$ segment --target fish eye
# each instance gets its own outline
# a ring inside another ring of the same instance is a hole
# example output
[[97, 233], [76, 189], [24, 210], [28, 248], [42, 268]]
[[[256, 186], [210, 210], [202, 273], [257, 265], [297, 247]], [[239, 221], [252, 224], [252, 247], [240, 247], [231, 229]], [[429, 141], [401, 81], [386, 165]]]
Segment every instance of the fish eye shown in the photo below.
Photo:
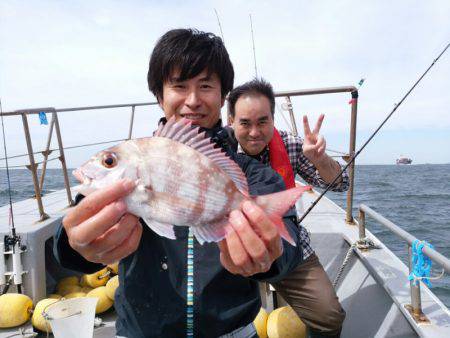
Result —
[[116, 166], [117, 164], [117, 157], [112, 153], [108, 153], [103, 156], [102, 163], [104, 167], [108, 168], [112, 168]]

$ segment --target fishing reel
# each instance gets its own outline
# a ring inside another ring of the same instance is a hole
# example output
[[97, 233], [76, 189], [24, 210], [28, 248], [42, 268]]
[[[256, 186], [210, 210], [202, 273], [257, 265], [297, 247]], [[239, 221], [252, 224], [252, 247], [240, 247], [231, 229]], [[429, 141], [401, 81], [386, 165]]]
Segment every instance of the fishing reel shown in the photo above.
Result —
[[4, 238], [4, 248], [5, 252], [11, 251], [16, 245], [17, 243], [22, 252], [26, 250], [26, 245], [22, 245], [21, 242], [21, 238], [19, 235], [13, 234], [15, 235], [5, 235]]
[[[2, 275], [0, 279], [0, 284], [4, 285], [4, 287], [0, 294], [4, 294], [7, 293], [14, 279], [14, 284], [16, 284], [18, 293], [22, 293], [22, 274], [27, 273], [23, 269], [21, 259], [21, 254], [25, 251], [27, 247], [21, 243], [21, 237], [14, 232], [10, 235], [5, 235], [3, 241], [0, 246], [2, 249], [0, 253], [2, 256], [6, 254], [6, 257], [0, 257], [0, 259], [5, 259], [4, 261], [0, 262], [2, 266], [0, 266]], [[6, 261], [9, 256], [13, 257], [12, 258], [12, 272], [6, 273]], [[8, 279], [5, 278], [6, 275], [10, 275]]]

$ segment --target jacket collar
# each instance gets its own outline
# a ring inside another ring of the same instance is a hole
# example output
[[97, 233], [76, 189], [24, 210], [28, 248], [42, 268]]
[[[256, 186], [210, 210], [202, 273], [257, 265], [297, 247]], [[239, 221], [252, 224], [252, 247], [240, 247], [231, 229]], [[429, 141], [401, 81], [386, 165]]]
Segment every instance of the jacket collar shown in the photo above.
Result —
[[[211, 128], [206, 128], [200, 127], [200, 131], [205, 131], [208, 136], [211, 137], [215, 136], [218, 133], [223, 129], [222, 125], [222, 121], [220, 118], [215, 125]], [[166, 117], [161, 117], [158, 123], [158, 125], [167, 123], [167, 121]]]

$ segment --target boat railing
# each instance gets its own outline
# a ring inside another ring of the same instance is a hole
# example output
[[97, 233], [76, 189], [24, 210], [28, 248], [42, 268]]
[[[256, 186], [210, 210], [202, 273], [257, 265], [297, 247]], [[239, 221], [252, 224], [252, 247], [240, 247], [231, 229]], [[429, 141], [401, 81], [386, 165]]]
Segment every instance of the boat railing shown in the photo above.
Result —
[[[418, 239], [369, 207], [363, 204], [359, 205], [359, 220], [358, 224], [359, 228], [359, 236], [360, 240], [366, 239], [366, 214], [402, 239], [407, 242], [409, 263], [409, 272], [411, 273], [413, 268], [412, 263], [412, 243]], [[422, 311], [420, 282], [418, 283], [414, 280], [410, 280], [410, 291], [411, 303], [405, 306], [417, 322], [426, 322], [427, 320]], [[434, 262], [440, 265], [444, 271], [450, 274], [450, 259], [449, 259], [437, 251], [425, 245], [421, 251]]]
[[[276, 92], [274, 97], [285, 97], [287, 109], [289, 113], [294, 136], [298, 134], [294, 112], [292, 104], [291, 97], [302, 96], [318, 95], [342, 93], [351, 93], [351, 99], [350, 101], [351, 107], [349, 147], [349, 153], [341, 157], [346, 161], [348, 161], [355, 155], [356, 139], [357, 109], [358, 105], [358, 91], [356, 87], [352, 86], [344, 86], [340, 87], [331, 87], [325, 88], [307, 89], [292, 91]], [[353, 161], [348, 168], [349, 180], [349, 188], [347, 192], [346, 207], [346, 222], [350, 224], [354, 224], [352, 213], [354, 189], [355, 161]]]
[[[73, 205], [73, 201], [69, 181], [66, 160], [64, 151], [70, 149], [123, 141], [132, 138], [136, 107], [147, 106], [157, 106], [158, 102], [118, 104], [111, 105], [93, 106], [67, 108], [57, 108], [51, 107], [24, 109], [8, 112], [0, 113], [4, 116], [21, 116], [27, 149], [27, 154], [9, 156], [8, 159], [28, 156], [29, 164], [23, 165], [31, 171], [36, 199], [40, 215], [40, 221], [46, 220], [49, 216], [45, 212], [42, 200], [43, 188], [46, 172], [48, 162], [58, 158], [61, 163], [64, 179], [64, 183], [69, 207]], [[77, 112], [81, 111], [107, 109], [115, 109], [118, 108], [129, 108], [130, 113], [127, 138], [94, 143], [89, 143], [66, 147], [63, 146], [63, 139], [58, 117], [58, 113]], [[279, 92], [275, 93], [275, 97], [284, 97], [286, 101], [285, 109], [289, 111], [293, 134], [297, 136], [297, 129], [291, 97], [313, 95], [340, 93], [351, 92], [351, 114], [349, 154], [344, 154], [343, 159], [348, 161], [355, 152], [356, 128], [358, 93], [357, 89], [353, 86], [346, 86], [344, 87], [336, 87]], [[34, 151], [28, 121], [28, 115], [36, 115], [42, 112], [51, 114], [51, 118], [46, 146], [43, 151]], [[347, 223], [354, 223], [352, 214], [354, 183], [354, 169], [355, 163], [353, 162], [349, 167], [349, 189], [347, 193], [346, 216]], [[53, 130], [55, 130], [58, 145], [56, 149], [50, 149], [53, 134]], [[59, 156], [55, 158], [49, 159], [49, 155], [54, 151], [59, 151]], [[43, 155], [43, 161], [37, 162], [35, 156], [39, 154]], [[42, 168], [40, 178], [38, 174], [38, 166], [42, 163]], [[0, 158], [0, 160], [5, 160], [5, 158]]]
[[[127, 139], [109, 140], [104, 142], [100, 142], [77, 145], [69, 147], [64, 147], [58, 117], [58, 113], [65, 112], [75, 112], [89, 110], [109, 109], [120, 108], [130, 108], [131, 112], [128, 131], [128, 140], [132, 137], [135, 113], [136, 106], [146, 106], [157, 105], [157, 102], [150, 102], [148, 103], [138, 103], [109, 105], [66, 108], [59, 109], [52, 107], [25, 109], [2, 113], [3, 116], [21, 116], [27, 149], [27, 154], [15, 155], [7, 158], [15, 158], [24, 156], [28, 156], [30, 162], [26, 166], [31, 172], [34, 186], [35, 196], [37, 202], [40, 215], [40, 222], [50, 217], [45, 212], [42, 200], [43, 187], [46, 171], [49, 155], [55, 150], [59, 151], [58, 159], [60, 160], [63, 171], [64, 183], [69, 206], [73, 206], [73, 201], [70, 186], [64, 150], [123, 141]], [[30, 131], [28, 123], [28, 115], [35, 115], [43, 112], [51, 114], [51, 120], [48, 133], [47, 142], [45, 150], [34, 152], [33, 148]], [[55, 129], [58, 145], [57, 149], [50, 149], [53, 133], [53, 129]], [[35, 157], [36, 154], [42, 154], [44, 158], [42, 162], [36, 162]], [[38, 176], [38, 164], [42, 164], [42, 170], [40, 178]]]

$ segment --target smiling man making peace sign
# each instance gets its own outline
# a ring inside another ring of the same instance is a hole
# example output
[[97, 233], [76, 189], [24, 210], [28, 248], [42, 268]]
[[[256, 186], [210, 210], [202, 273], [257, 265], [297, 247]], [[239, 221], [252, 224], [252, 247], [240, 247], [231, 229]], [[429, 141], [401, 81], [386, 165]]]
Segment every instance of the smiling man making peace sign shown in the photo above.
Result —
[[[261, 162], [268, 164], [282, 176], [287, 187], [295, 185], [294, 174], [298, 174], [308, 183], [318, 187], [324, 188], [332, 182], [341, 169], [341, 165], [326, 154], [326, 143], [324, 137], [319, 133], [325, 116], [321, 114], [312, 132], [306, 115], [303, 119], [304, 131], [304, 139], [290, 134], [284, 131], [279, 132], [274, 129], [274, 113], [275, 101], [272, 86], [263, 80], [256, 79], [231, 90], [228, 99], [229, 116], [237, 142], [238, 152], [243, 152]], [[303, 262], [281, 281], [273, 284], [275, 288], [292, 307], [309, 328], [311, 337], [339, 337], [345, 313], [340, 305], [335, 292], [327, 275], [310, 245], [310, 239], [307, 230], [300, 225], [300, 234], [303, 257]], [[348, 176], [345, 171], [338, 181], [330, 188], [334, 191], [344, 191], [348, 189]]]

